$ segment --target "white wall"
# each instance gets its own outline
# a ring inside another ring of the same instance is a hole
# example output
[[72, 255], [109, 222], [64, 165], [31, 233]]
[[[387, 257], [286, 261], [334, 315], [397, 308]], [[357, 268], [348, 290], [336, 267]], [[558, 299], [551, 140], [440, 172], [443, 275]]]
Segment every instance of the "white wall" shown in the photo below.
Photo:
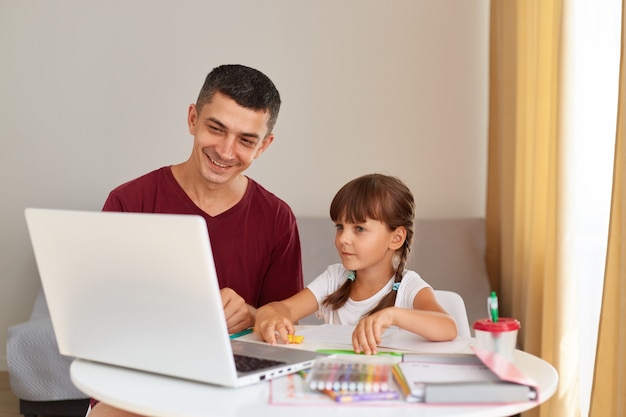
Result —
[[23, 209], [28, 206], [99, 209], [111, 188], [152, 169], [187, 159], [192, 140], [186, 129], [187, 106], [194, 101], [208, 71], [221, 63], [240, 63], [261, 69], [276, 83], [284, 100], [273, 144], [247, 173], [292, 205], [296, 214], [326, 216], [330, 199], [343, 183], [361, 174], [376, 171], [401, 176], [416, 194], [419, 217], [484, 216], [486, 165], [488, 48], [488, 0], [267, 0], [154, 2], [150, 0], [91, 2], [80, 0], [0, 0], [0, 167], [1, 179], [0, 231], [0, 370], [5, 366], [6, 328], [27, 319], [38, 287], [38, 279], [23, 217]]

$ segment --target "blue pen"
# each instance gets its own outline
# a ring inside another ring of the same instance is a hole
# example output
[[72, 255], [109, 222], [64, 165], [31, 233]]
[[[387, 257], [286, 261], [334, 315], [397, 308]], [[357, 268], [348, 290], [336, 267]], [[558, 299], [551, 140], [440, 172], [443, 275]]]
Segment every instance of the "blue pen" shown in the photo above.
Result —
[[487, 300], [488, 306], [488, 313], [493, 323], [494, 322], [498, 322], [499, 317], [498, 312], [498, 301], [495, 290], [494, 292], [493, 290]]

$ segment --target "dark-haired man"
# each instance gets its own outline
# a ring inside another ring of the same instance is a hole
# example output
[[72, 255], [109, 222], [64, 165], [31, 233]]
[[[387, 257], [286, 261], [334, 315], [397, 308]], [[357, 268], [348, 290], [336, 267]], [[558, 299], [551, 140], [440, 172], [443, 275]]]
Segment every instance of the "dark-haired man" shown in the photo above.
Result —
[[[161, 168], [121, 185], [111, 192], [103, 207], [104, 211], [142, 212], [201, 215], [206, 221], [210, 236], [227, 324], [230, 334], [253, 326], [256, 308], [269, 302], [285, 299], [301, 290], [303, 285], [300, 242], [294, 214], [287, 204], [243, 173], [269, 146], [274, 140], [273, 128], [276, 122], [281, 102], [277, 89], [269, 78], [255, 69], [239, 65], [221, 65], [208, 74], [195, 104], [190, 105], [188, 111], [188, 129], [194, 140], [191, 155], [185, 162]], [[128, 416], [132, 414], [93, 400], [90, 416]]]

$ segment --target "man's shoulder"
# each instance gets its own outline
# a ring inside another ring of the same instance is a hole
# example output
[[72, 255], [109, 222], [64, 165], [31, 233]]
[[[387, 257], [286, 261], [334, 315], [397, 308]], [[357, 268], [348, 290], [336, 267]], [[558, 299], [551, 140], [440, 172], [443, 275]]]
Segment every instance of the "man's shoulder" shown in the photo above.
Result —
[[160, 182], [168, 179], [171, 175], [171, 166], [166, 166], [154, 170], [135, 178], [123, 183], [112, 190], [112, 192], [120, 192], [127, 189], [137, 188], [138, 187], [143, 188], [150, 184], [156, 184]]
[[259, 183], [251, 178], [248, 178], [249, 182], [249, 187], [251, 195], [251, 199], [256, 202], [261, 202], [273, 209], [283, 210], [293, 214], [291, 208], [285, 201], [268, 190], [263, 186]]
[[[110, 192], [103, 206], [103, 211], [121, 211], [144, 212], [151, 212], [158, 211], [155, 205], [157, 201], [167, 201], [172, 200], [169, 194], [172, 194], [172, 187], [162, 186], [173, 180], [170, 166], [157, 169], [148, 173], [119, 185]], [[164, 190], [168, 190], [166, 196]], [[160, 209], [165, 212], [168, 209]]]

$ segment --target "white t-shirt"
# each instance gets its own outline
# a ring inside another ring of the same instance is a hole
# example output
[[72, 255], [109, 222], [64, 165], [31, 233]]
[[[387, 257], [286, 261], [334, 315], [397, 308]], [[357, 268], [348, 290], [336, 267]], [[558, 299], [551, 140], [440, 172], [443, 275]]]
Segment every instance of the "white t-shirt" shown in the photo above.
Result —
[[[391, 291], [394, 281], [394, 277], [390, 278], [388, 282], [380, 291], [369, 298], [361, 301], [355, 301], [349, 298], [345, 304], [337, 310], [332, 310], [327, 306], [322, 306], [322, 301], [330, 294], [336, 291], [347, 279], [348, 272], [341, 263], [331, 265], [306, 287], [314, 294], [318, 302], [319, 309], [317, 316], [324, 319], [325, 324], [357, 325], [363, 315], [373, 309], [385, 295]], [[420, 290], [431, 287], [416, 272], [405, 269], [395, 302], [395, 306], [412, 309], [415, 297]]]

